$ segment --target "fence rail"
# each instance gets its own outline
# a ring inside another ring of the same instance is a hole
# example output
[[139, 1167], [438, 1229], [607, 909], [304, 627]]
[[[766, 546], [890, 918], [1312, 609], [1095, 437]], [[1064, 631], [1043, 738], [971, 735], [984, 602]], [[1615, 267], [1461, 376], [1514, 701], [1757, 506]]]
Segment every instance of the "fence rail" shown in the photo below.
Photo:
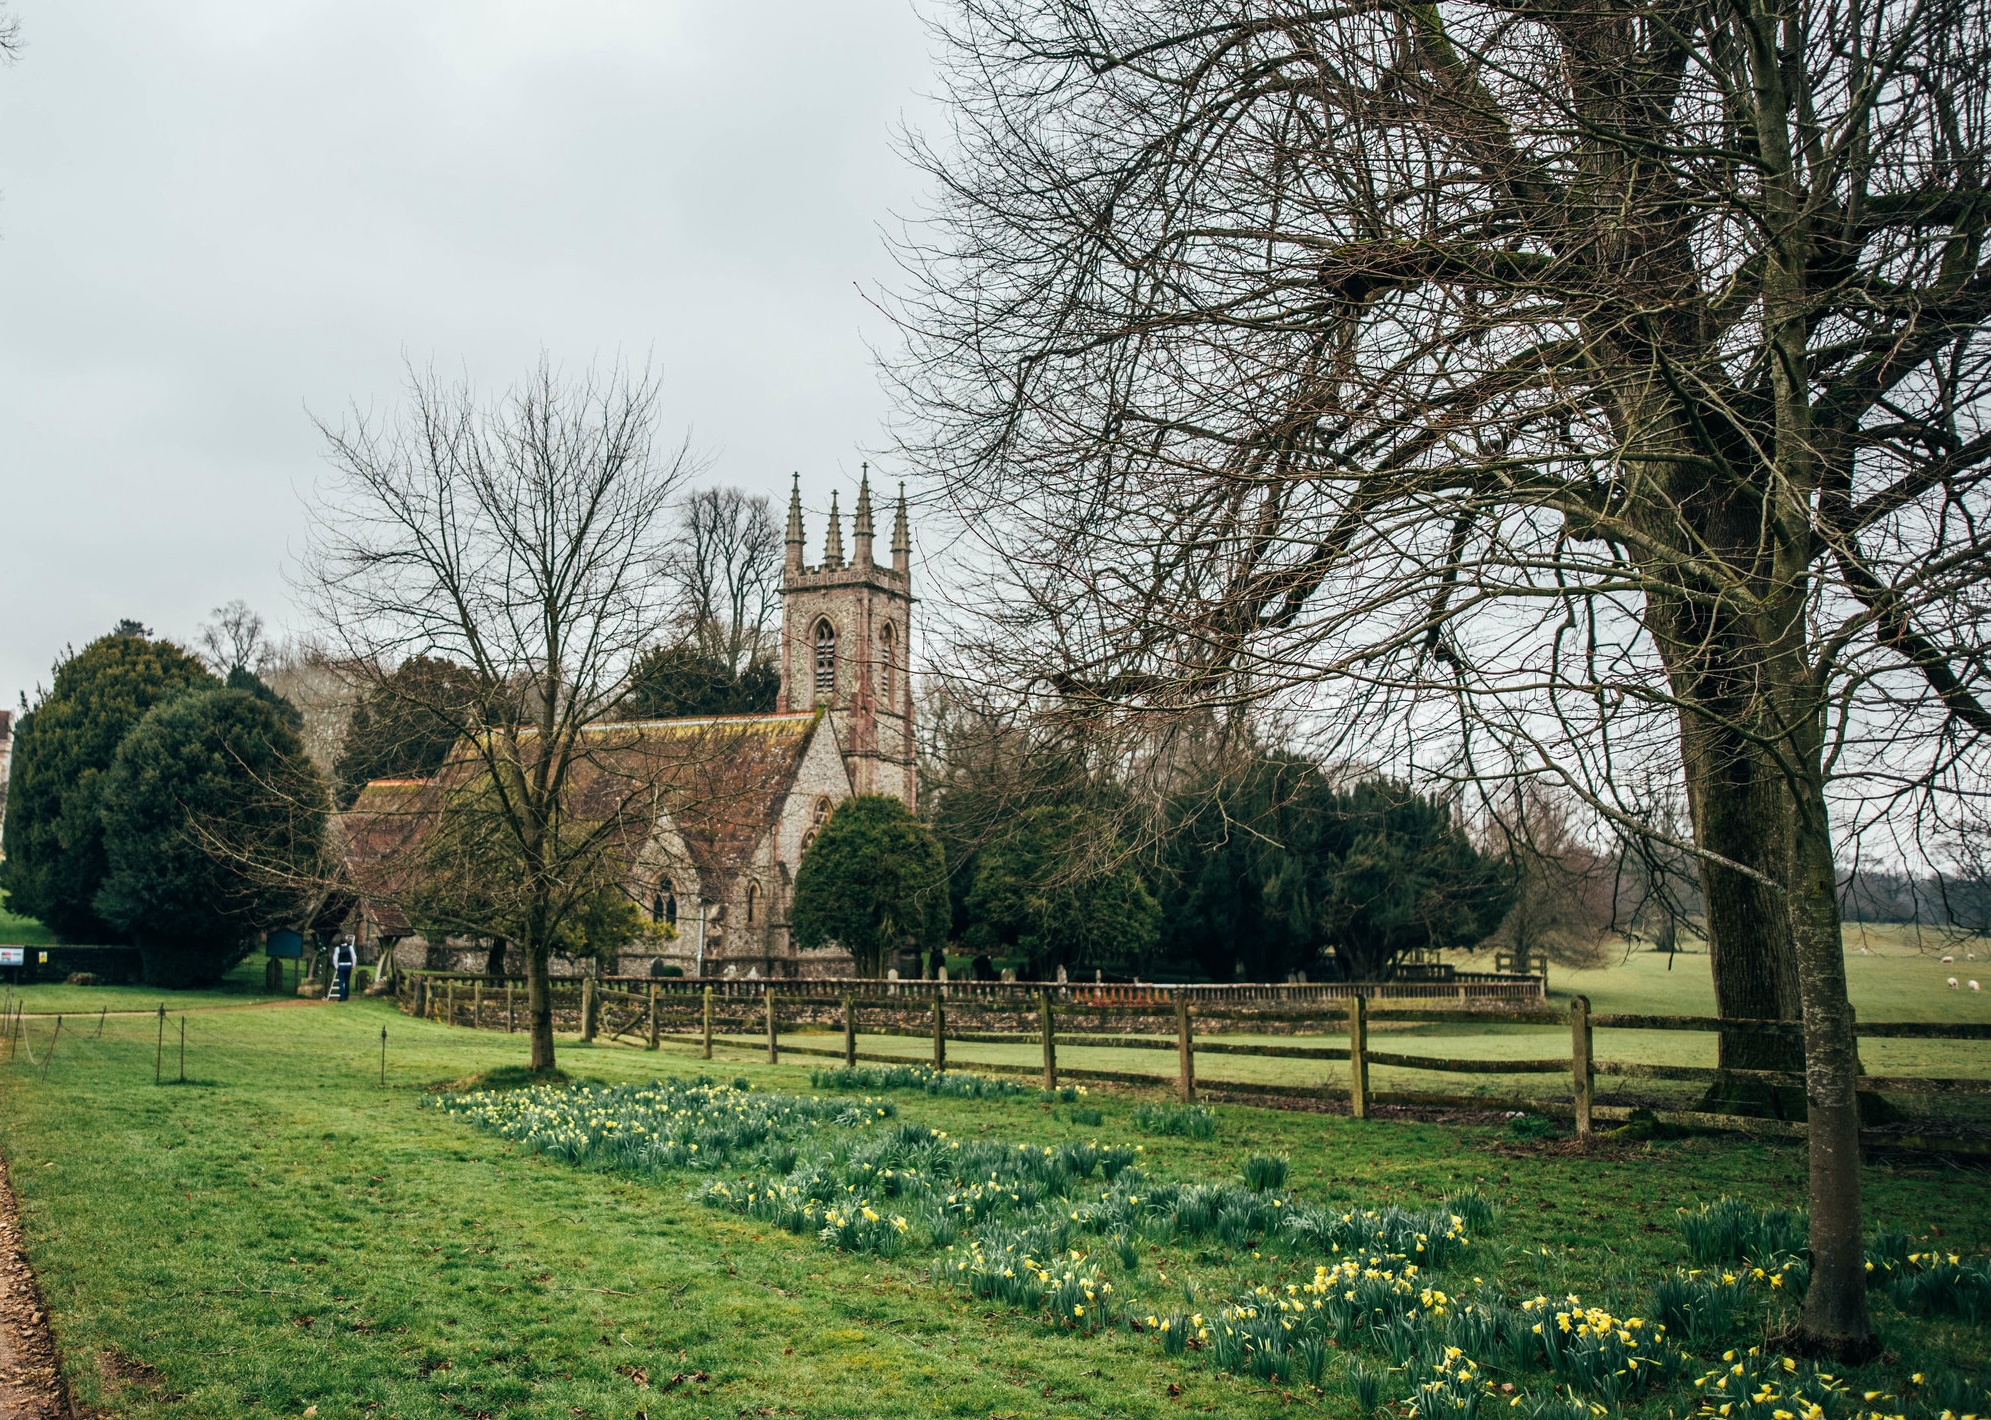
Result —
[[[859, 1062], [918, 1064], [914, 1056], [858, 1050], [858, 1036], [930, 1040], [932, 1066], [945, 1071], [948, 1043], [1035, 1046], [1042, 1063], [973, 1061], [975, 1071], [1036, 1076], [1050, 1089], [1067, 1080], [1169, 1087], [1185, 1102], [1207, 1095], [1345, 1101], [1359, 1118], [1377, 1104], [1568, 1113], [1580, 1138], [1592, 1135], [1596, 1120], [1623, 1116], [1627, 1109], [1594, 1103], [1596, 1077], [1687, 1082], [1732, 1078], [1801, 1086], [1802, 1074], [1595, 1058], [1595, 1029], [1800, 1033], [1795, 1022], [1591, 1012], [1587, 998], [1575, 997], [1567, 1014], [1526, 1003], [1498, 1010], [1423, 1007], [1357, 992], [1348, 996], [1251, 994], [1196, 996], [1209, 988], [1115, 987], [1048, 983], [826, 982], [697, 982], [585, 978], [555, 983], [551, 1003], [557, 1020], [572, 1022], [583, 1038], [632, 1038], [655, 1050], [665, 1041], [695, 1045], [707, 1060], [716, 1046], [753, 1049], [763, 1039], [770, 1063], [785, 1054]], [[1568, 1057], [1520, 1059], [1456, 1058], [1371, 1050], [1371, 1024], [1482, 1023], [1568, 1025], [1571, 1043]], [[511, 1030], [524, 1027], [522, 982], [458, 974], [406, 973], [398, 986], [403, 1010], [448, 1023]], [[1468, 1075], [1568, 1075], [1568, 1110], [1540, 1100], [1491, 1100], [1481, 1096], [1370, 1089], [1370, 1067]], [[1196, 1080], [1197, 1058], [1230, 1056], [1348, 1063], [1347, 1085]], [[1991, 1096], [1991, 1078], [1867, 1076], [1863, 1090], [1942, 1097]], [[1175, 1053], [1172, 1072], [1075, 1067], [1058, 1060], [1058, 1046]], [[1861, 1037], [1991, 1041], [1991, 1023], [1865, 1022], [1856, 1027]], [[1198, 1039], [1198, 1032], [1303, 1025], [1346, 1036], [1347, 1045], [1298, 1045]], [[1778, 1134], [1803, 1126], [1669, 1109], [1668, 1122]], [[1868, 1142], [1991, 1155], [1991, 1140], [1875, 1134]], [[782, 1039], [787, 1028], [842, 1029], [841, 1048]], [[1250, 993], [1317, 991], [1296, 986], [1241, 988]], [[827, 994], [826, 985], [864, 987]]]

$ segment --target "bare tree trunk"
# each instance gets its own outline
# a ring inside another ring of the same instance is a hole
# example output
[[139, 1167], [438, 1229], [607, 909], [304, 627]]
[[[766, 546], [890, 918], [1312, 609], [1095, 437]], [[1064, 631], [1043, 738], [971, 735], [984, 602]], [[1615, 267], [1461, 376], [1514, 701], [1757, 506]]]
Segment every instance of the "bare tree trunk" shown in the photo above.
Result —
[[1845, 1363], [1864, 1363], [1879, 1351], [1868, 1318], [1863, 1243], [1858, 1064], [1852, 1009], [1848, 999], [1828, 813], [1822, 792], [1812, 792], [1797, 815], [1790, 912], [1803, 998], [1805, 1065], [1809, 1128], [1809, 1238], [1812, 1272], [1800, 1322], [1802, 1339], [1809, 1347]]
[[535, 1072], [550, 1072], [556, 1068], [555, 1045], [549, 969], [550, 949], [536, 936], [526, 944], [528, 987], [528, 1025], [530, 1044], [530, 1068]]
[[[1683, 714], [1682, 743], [1685, 778], [1697, 846], [1776, 882], [1783, 881], [1794, 812], [1783, 773], [1737, 731], [1688, 712]], [[1798, 969], [1789, 913], [1778, 890], [1738, 870], [1703, 860], [1700, 872], [1718, 1015], [1733, 1019], [1797, 1021], [1800, 1017]], [[1720, 1034], [1718, 1064], [1724, 1070], [1801, 1070], [1803, 1052], [1794, 1037], [1741, 1029]], [[1711, 1085], [1703, 1108], [1789, 1116], [1795, 1103], [1770, 1087], [1724, 1078]]]

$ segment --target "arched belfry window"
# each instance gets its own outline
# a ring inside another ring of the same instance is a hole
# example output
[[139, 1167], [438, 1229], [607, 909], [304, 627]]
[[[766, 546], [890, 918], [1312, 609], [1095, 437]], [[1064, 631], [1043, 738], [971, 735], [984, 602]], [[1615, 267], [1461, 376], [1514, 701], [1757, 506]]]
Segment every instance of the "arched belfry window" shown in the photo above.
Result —
[[895, 628], [891, 623], [886, 623], [882, 629], [880, 638], [881, 680], [881, 698], [886, 708], [890, 709], [896, 704], [897, 688], [897, 636]]
[[833, 698], [836, 690], [836, 632], [829, 620], [825, 619], [818, 622], [814, 634], [814, 692], [817, 699]]
[[659, 880], [654, 896], [651, 914], [654, 922], [675, 926], [678, 918], [678, 905], [672, 882], [667, 876]]
[[758, 925], [760, 890], [758, 884], [750, 882], [747, 887], [745, 903], [746, 925], [751, 928]]

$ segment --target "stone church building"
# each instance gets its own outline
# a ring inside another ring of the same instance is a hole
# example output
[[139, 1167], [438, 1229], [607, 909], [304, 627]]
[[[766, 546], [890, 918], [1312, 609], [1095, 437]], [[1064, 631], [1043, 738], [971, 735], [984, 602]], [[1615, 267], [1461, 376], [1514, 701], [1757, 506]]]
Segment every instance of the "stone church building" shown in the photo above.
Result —
[[[859, 487], [847, 558], [834, 493], [820, 563], [808, 565], [798, 475], [787, 516], [777, 706], [771, 714], [636, 722], [601, 727], [616, 740], [599, 758], [641, 757], [646, 779], [658, 784], [657, 811], [646, 840], [628, 845], [626, 890], [652, 919], [672, 932], [622, 953], [614, 974], [798, 977], [849, 976], [853, 961], [840, 949], [802, 951], [792, 940], [789, 924], [794, 880], [803, 852], [836, 805], [854, 793], [888, 794], [915, 803], [914, 716], [910, 667], [912, 597], [908, 519], [903, 490], [895, 508], [886, 561], [877, 557], [868, 475]], [[393, 861], [418, 840], [435, 785], [423, 780], [381, 780], [370, 783], [337, 825], [355, 881], [387, 882]], [[415, 934], [391, 894], [361, 892], [340, 928], [369, 960], [390, 950], [403, 968], [483, 971], [489, 947], [460, 940], [431, 944]], [[556, 974], [579, 969], [555, 959]]]

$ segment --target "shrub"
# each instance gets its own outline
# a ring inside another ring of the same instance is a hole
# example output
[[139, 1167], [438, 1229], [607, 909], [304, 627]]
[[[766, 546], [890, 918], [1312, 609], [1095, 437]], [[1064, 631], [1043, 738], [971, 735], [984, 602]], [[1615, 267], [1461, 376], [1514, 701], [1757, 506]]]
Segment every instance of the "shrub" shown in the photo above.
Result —
[[97, 979], [93, 972], [71, 972], [65, 979], [66, 984], [74, 986], [93, 986], [97, 985]]

